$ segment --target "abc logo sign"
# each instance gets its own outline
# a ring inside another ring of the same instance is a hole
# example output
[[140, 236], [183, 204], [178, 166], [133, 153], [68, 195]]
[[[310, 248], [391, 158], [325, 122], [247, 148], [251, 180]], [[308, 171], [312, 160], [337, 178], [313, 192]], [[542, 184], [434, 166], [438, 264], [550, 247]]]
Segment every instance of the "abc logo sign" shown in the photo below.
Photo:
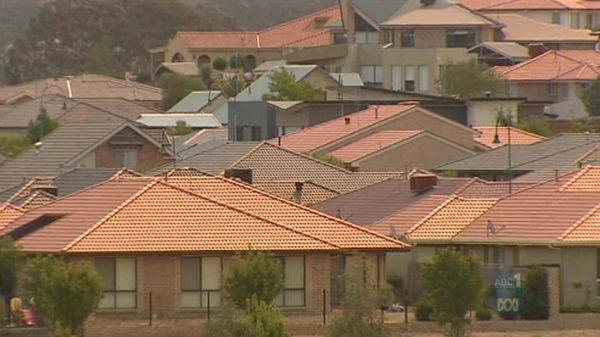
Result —
[[519, 310], [519, 298], [498, 298], [496, 302], [497, 310], [499, 312], [518, 312]]

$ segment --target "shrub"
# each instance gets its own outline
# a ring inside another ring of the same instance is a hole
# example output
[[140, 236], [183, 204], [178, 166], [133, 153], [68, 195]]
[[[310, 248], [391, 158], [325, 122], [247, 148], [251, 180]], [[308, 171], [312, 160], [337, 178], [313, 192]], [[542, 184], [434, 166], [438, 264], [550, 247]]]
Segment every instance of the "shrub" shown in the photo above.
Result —
[[422, 300], [420, 300], [416, 303], [415, 308], [415, 310], [414, 314], [417, 321], [430, 321], [433, 312], [433, 308], [431, 304], [426, 301]]
[[477, 320], [481, 321], [485, 321], [493, 319], [492, 318], [492, 312], [489, 308], [481, 307], [483, 308], [478, 308], [475, 312], [475, 316]]
[[548, 282], [546, 270], [540, 266], [534, 266], [527, 274], [524, 285], [524, 310], [523, 315], [525, 319], [536, 320], [544, 320], [549, 318]]
[[228, 63], [228, 61], [224, 58], [220, 57], [216, 57], [218, 58], [215, 58], [212, 65], [215, 70], [219, 70], [222, 71], [226, 69], [227, 69]]

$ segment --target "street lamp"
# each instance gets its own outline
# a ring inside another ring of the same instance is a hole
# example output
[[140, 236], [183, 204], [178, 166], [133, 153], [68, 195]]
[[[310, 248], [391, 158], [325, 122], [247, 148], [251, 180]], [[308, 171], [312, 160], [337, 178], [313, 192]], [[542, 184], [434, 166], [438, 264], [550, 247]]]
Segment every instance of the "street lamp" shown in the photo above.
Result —
[[498, 126], [501, 119], [505, 120], [507, 131], [507, 144], [508, 166], [507, 170], [508, 176], [508, 191], [510, 195], [512, 192], [512, 169], [511, 146], [511, 118], [510, 113], [507, 119], [503, 114], [499, 114], [496, 119], [495, 126], [495, 133], [494, 138], [492, 142], [494, 144], [500, 144], [502, 143], [499, 136], [498, 130]]

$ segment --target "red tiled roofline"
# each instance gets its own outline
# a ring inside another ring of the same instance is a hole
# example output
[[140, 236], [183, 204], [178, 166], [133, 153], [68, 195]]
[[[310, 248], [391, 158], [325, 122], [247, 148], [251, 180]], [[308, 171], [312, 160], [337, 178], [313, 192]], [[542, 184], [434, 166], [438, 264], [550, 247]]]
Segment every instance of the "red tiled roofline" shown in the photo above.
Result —
[[320, 15], [318, 14], [321, 14], [338, 9], [339, 12], [339, 8], [338, 4], [333, 6], [329, 7], [307, 15], [300, 17], [272, 26], [266, 28], [262, 30], [258, 31], [258, 33], [262, 33], [274, 30], [275, 29], [287, 26], [287, 25], [301, 21], [307, 19], [311, 17], [316, 17]]
[[570, 227], [562, 234], [558, 237], [558, 240], [563, 241], [580, 226], [584, 223], [593, 215], [599, 211], [600, 211], [600, 203], [599, 203], [574, 224]]

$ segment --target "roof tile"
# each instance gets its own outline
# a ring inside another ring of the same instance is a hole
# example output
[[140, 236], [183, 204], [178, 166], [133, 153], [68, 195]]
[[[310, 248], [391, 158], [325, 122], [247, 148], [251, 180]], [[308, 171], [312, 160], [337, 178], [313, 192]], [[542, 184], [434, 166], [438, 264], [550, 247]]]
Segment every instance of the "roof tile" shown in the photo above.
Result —
[[405, 141], [425, 131], [421, 130], [385, 130], [373, 134], [330, 152], [329, 155], [349, 163], [384, 149], [390, 146]]
[[[508, 140], [508, 133], [510, 128], [511, 144], [518, 145], [527, 145], [536, 143], [546, 139], [547, 138], [515, 127], [497, 127], [497, 128], [490, 126], [473, 127], [479, 133], [474, 136], [474, 140], [478, 143], [490, 149], [496, 148], [507, 144]], [[498, 136], [499, 143], [494, 143], [496, 133]]]

